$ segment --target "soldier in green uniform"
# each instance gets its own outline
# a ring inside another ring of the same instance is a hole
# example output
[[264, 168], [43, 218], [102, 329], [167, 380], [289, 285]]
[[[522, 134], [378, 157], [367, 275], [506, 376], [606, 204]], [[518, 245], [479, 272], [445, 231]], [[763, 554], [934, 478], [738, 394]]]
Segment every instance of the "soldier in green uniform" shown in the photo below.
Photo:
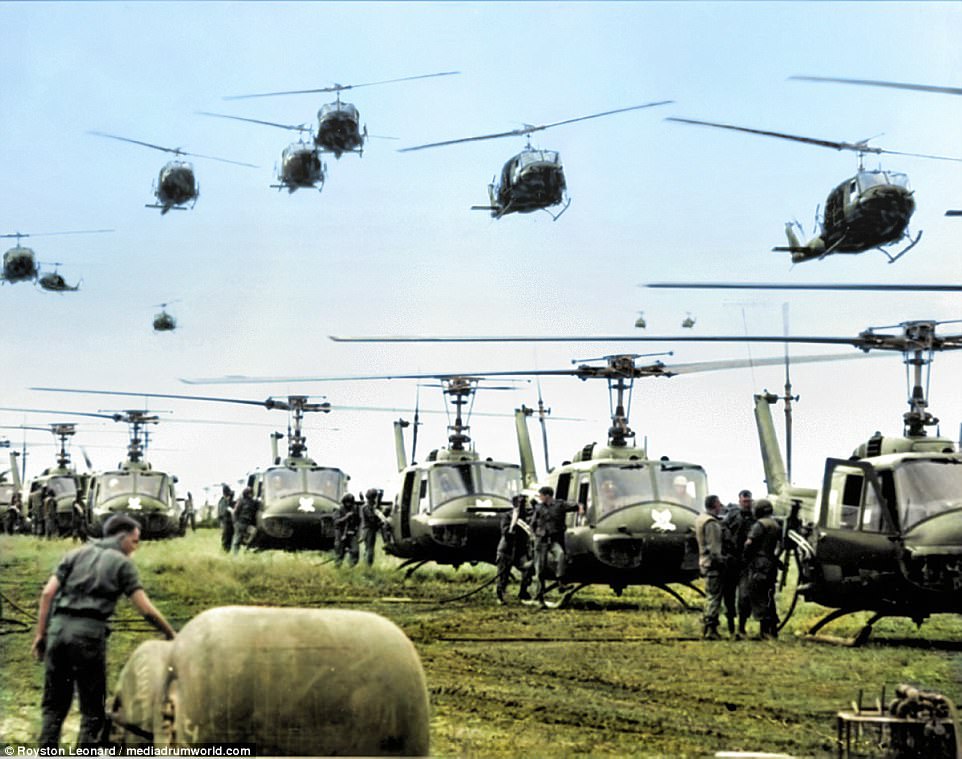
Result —
[[[729, 634], [738, 639], [745, 638], [747, 621], [751, 614], [751, 605], [748, 568], [744, 555], [744, 547], [750, 530], [755, 521], [753, 510], [754, 501], [750, 490], [739, 491], [737, 506], [731, 507], [724, 520], [726, 553], [729, 558], [723, 578], [723, 597], [727, 618]], [[736, 633], [734, 625], [734, 618], [737, 612], [738, 628]]]
[[780, 548], [781, 529], [773, 516], [773, 507], [770, 501], [760, 498], [756, 503], [754, 512], [757, 520], [751, 527], [745, 546], [745, 556], [748, 566], [752, 613], [753, 617], [759, 621], [760, 626], [758, 639], [776, 638], [777, 634], [778, 619], [775, 604], [775, 588], [778, 566], [777, 556]]
[[722, 510], [722, 504], [718, 495], [708, 495], [705, 501], [705, 511], [696, 518], [694, 526], [699, 553], [699, 567], [701, 575], [706, 578], [706, 595], [703, 616], [703, 638], [717, 641], [720, 637], [718, 632], [719, 614], [722, 597], [722, 578], [726, 563], [723, 548], [723, 524], [718, 518]]
[[521, 573], [521, 581], [518, 598], [522, 600], [530, 599], [529, 587], [534, 571], [534, 564], [531, 552], [531, 532], [532, 511], [526, 495], [517, 493], [512, 499], [512, 510], [501, 515], [500, 522], [501, 535], [496, 552], [497, 581], [496, 596], [500, 604], [505, 604], [505, 593], [513, 567], [517, 567]]
[[340, 566], [343, 561], [346, 552], [349, 558], [349, 567], [357, 564], [359, 558], [358, 533], [360, 518], [356, 500], [353, 494], [347, 493], [341, 498], [341, 506], [336, 513], [334, 518], [335, 540], [335, 565]]
[[538, 600], [541, 605], [545, 605], [544, 596], [547, 584], [549, 569], [553, 570], [554, 577], [559, 583], [563, 582], [566, 568], [565, 539], [566, 524], [565, 515], [570, 512], [584, 513], [584, 507], [579, 504], [554, 499], [554, 489], [550, 486], [542, 486], [538, 492], [538, 502], [534, 509], [532, 529], [535, 536], [535, 579], [538, 585]]
[[53, 490], [44, 486], [42, 497], [42, 508], [44, 515], [45, 535], [48, 539], [58, 537], [59, 535], [59, 528], [57, 514], [57, 502]]
[[233, 499], [234, 493], [227, 484], [223, 484], [222, 489], [222, 496], [218, 502], [217, 511], [217, 519], [221, 527], [221, 544], [224, 552], [229, 553], [231, 549], [232, 545], [234, 530], [232, 511], [234, 506]]
[[232, 553], [237, 554], [242, 543], [250, 547], [256, 533], [257, 516], [263, 504], [253, 497], [253, 490], [249, 487], [243, 490], [241, 499], [237, 504], [233, 513], [233, 519], [234, 529], [232, 545]]
[[174, 630], [160, 612], [154, 607], [140, 583], [137, 571], [130, 557], [138, 546], [140, 531], [138, 523], [124, 514], [109, 518], [104, 527], [105, 539], [89, 543], [67, 554], [46, 583], [40, 597], [37, 626], [32, 648], [35, 657], [44, 660], [45, 672], [40, 747], [58, 747], [63, 722], [69, 711], [76, 685], [81, 715], [78, 746], [97, 745], [105, 720], [107, 623], [121, 594], [126, 595], [143, 616], [169, 639], [176, 637]]
[[378, 534], [387, 520], [380, 510], [380, 502], [383, 491], [372, 488], [365, 491], [365, 501], [360, 510], [361, 530], [360, 542], [365, 546], [365, 560], [368, 566], [373, 565], [376, 542]]

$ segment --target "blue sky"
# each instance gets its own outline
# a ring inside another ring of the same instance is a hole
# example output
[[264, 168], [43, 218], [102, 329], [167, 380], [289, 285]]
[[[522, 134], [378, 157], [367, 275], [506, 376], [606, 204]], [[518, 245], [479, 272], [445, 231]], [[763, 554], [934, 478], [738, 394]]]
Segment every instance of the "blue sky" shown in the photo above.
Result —
[[[0, 312], [8, 339], [2, 405], [93, 411], [132, 405], [103, 399], [30, 392], [31, 385], [190, 393], [178, 378], [232, 374], [291, 376], [564, 368], [574, 359], [638, 349], [638, 345], [445, 346], [335, 345], [328, 334], [631, 334], [637, 309], [644, 309], [651, 334], [676, 334], [687, 311], [698, 317], [694, 334], [780, 334], [782, 302], [788, 302], [795, 334], [847, 335], [910, 318], [959, 318], [959, 296], [651, 291], [636, 285], [659, 280], [959, 282], [962, 221], [943, 217], [946, 208], [962, 207], [962, 165], [892, 156], [881, 165], [909, 173], [919, 203], [911, 228], [925, 230], [921, 244], [893, 266], [876, 252], [796, 265], [769, 249], [784, 242], [783, 223], [797, 218], [811, 233], [817, 206], [856, 169], [856, 156], [789, 142], [664, 122], [671, 115], [851, 142], [884, 132], [873, 144], [896, 150], [962, 156], [962, 97], [786, 81], [797, 74], [958, 85], [962, 7], [953, 3], [609, 3], [84, 3], [0, 3], [0, 164], [3, 168], [1, 234], [113, 227], [111, 234], [35, 238], [25, 241], [70, 281], [84, 278], [81, 292], [60, 296], [24, 284], [0, 287]], [[637, 390], [631, 422], [652, 453], [704, 464], [713, 489], [732, 501], [739, 487], [763, 488], [751, 411], [751, 393], [783, 384], [778, 367], [643, 382]], [[826, 455], [844, 455], [875, 430], [898, 434], [906, 396], [903, 370], [894, 359], [797, 367], [796, 481], [815, 486]], [[226, 95], [367, 82], [451, 70], [461, 75], [348, 91], [370, 133], [399, 140], [370, 139], [363, 157], [326, 158], [330, 174], [322, 193], [271, 191], [274, 167], [294, 133], [195, 115], [200, 109], [287, 123], [312, 122], [327, 94], [224, 101]], [[676, 104], [546, 130], [533, 143], [561, 152], [573, 205], [557, 223], [544, 213], [493, 219], [468, 207], [486, 201], [487, 184], [525, 140], [502, 139], [401, 154], [397, 147], [500, 131], [668, 98]], [[156, 432], [155, 466], [174, 471], [196, 495], [206, 484], [239, 477], [268, 458], [267, 428], [165, 423]], [[311, 423], [310, 453], [320, 462], [344, 468], [358, 487], [395, 488], [391, 414], [343, 412]], [[194, 210], [165, 215], [144, 207], [166, 154], [86, 134], [90, 129], [260, 165], [258, 170], [196, 160], [201, 196]], [[558, 378], [543, 383], [545, 398], [558, 414], [595, 420], [553, 425], [551, 460], [558, 462], [607, 430], [605, 387]], [[334, 405], [412, 405], [416, 389], [411, 381], [193, 388], [201, 394], [256, 398], [291, 392], [323, 392]], [[962, 417], [958, 356], [938, 357], [930, 395], [943, 432], [956, 437]], [[172, 402], [152, 405], [185, 419], [247, 420], [284, 428], [284, 417], [254, 408]], [[477, 418], [473, 435], [484, 455], [516, 459], [511, 419]], [[743, 345], [682, 346], [673, 359], [683, 362], [750, 355]], [[534, 389], [480, 396], [476, 409], [503, 413], [536, 399]], [[152, 333], [153, 304], [171, 300], [182, 328], [172, 334]], [[421, 441], [436, 446], [445, 440], [443, 416], [425, 420]], [[118, 451], [92, 454], [97, 466], [111, 466], [123, 453]], [[780, 355], [780, 347], [755, 347], [751, 356]], [[114, 442], [93, 428], [86, 443]], [[0, 423], [20, 423], [24, 415], [2, 414]]]

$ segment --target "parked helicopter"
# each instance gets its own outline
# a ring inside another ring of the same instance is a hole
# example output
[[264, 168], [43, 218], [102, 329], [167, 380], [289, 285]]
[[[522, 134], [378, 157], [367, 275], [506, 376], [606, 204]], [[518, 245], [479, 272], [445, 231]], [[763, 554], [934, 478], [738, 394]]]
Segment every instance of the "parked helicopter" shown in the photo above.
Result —
[[157, 332], [174, 331], [177, 326], [177, 322], [175, 318], [166, 311], [166, 307], [175, 301], [161, 303], [154, 306], [163, 309], [158, 313], [154, 315], [153, 322], [153, 330]]
[[[160, 208], [162, 216], [172, 209], [183, 210], [194, 207], [199, 196], [199, 184], [196, 179], [192, 164], [186, 161], [176, 159], [167, 163], [161, 168], [153, 188], [157, 202], [153, 204], [145, 204], [149, 208]], [[176, 156], [188, 156], [213, 160], [256, 169], [256, 165], [217, 157], [187, 152], [179, 148], [170, 148], [98, 131], [91, 131], [90, 134], [131, 143], [174, 154]]]
[[145, 460], [147, 425], [159, 423], [159, 417], [146, 410], [127, 410], [115, 412], [82, 412], [41, 409], [1, 409], [2, 410], [104, 419], [127, 424], [129, 432], [127, 459], [119, 463], [116, 469], [92, 473], [86, 485], [86, 505], [90, 534], [100, 536], [105, 520], [115, 513], [127, 513], [141, 524], [141, 538], [171, 537], [183, 533], [180, 517], [181, 508], [175, 494], [176, 476], [154, 470], [149, 462]]
[[[19, 245], [21, 238], [28, 237], [73, 234], [85, 234], [113, 232], [112, 228], [98, 230], [77, 230], [61, 232], [28, 234], [19, 232], [0, 235], [0, 238], [16, 238], [16, 246], [4, 252], [2, 277], [0, 277], [0, 283], [6, 282], [13, 283], [28, 281], [36, 281], [44, 290], [59, 291], [73, 291], [79, 289], [79, 284], [73, 287], [69, 287], [57, 271], [46, 274], [40, 273], [34, 250], [28, 247]], [[58, 267], [62, 264], [51, 264]]]
[[[329, 87], [309, 90], [275, 92], [224, 97], [225, 100], [244, 99], [282, 95], [336, 93], [336, 101], [323, 105], [317, 114], [318, 124], [314, 142], [320, 150], [332, 153], [338, 160], [343, 153], [354, 152], [361, 156], [363, 152], [364, 143], [368, 136], [366, 126], [361, 127], [359, 111], [353, 104], [341, 101], [340, 92], [362, 87], [459, 74], [460, 72], [452, 71], [351, 85], [335, 84]], [[289, 125], [222, 114], [206, 113], [205, 115], [226, 118], [294, 130], [302, 131], [307, 129], [306, 125]]]
[[[527, 143], [524, 149], [505, 163], [498, 179], [497, 175], [488, 186], [490, 205], [482, 206], [472, 206], [472, 210], [489, 210], [495, 219], [511, 213], [528, 213], [543, 209], [556, 221], [570, 205], [562, 163], [559, 152], [533, 148], [530, 139], [532, 133], [553, 127], [639, 109], [668, 104], [675, 101], [658, 101], [579, 117], [542, 125], [526, 125], [521, 128], [505, 132], [451, 140], [404, 148], [398, 152], [406, 152], [442, 146], [504, 137], [525, 136]], [[547, 209], [563, 204], [561, 210], [555, 215]]]
[[45, 427], [26, 425], [16, 425], [17, 429], [51, 432], [59, 441], [59, 451], [56, 456], [56, 466], [44, 469], [41, 474], [30, 479], [27, 485], [24, 504], [31, 519], [35, 519], [42, 509], [42, 494], [44, 487], [51, 490], [56, 501], [56, 527], [59, 534], [68, 534], [72, 527], [73, 515], [72, 507], [78, 493], [83, 496], [90, 475], [79, 474], [71, 464], [70, 455], [67, 449], [67, 440], [76, 434], [76, 425], [71, 423], [55, 423]]
[[[898, 172], [864, 169], [862, 157], [867, 154], [886, 154], [962, 162], [959, 158], [895, 151], [869, 146], [867, 140], [851, 143], [825, 140], [712, 122], [672, 117], [668, 121], [707, 126], [791, 140], [813, 145], [857, 152], [858, 168], [856, 175], [842, 182], [831, 191], [826, 201], [819, 234], [803, 245], [794, 231], [797, 223], [785, 224], [789, 246], [773, 247], [773, 251], [791, 251], [793, 263], [823, 258], [831, 254], [842, 253], [858, 254], [873, 249], [881, 251], [892, 263], [917, 244], [921, 236], [921, 231], [913, 239], [907, 232], [909, 222], [915, 209], [915, 202], [906, 174]], [[909, 244], [893, 256], [884, 247], [905, 239]]]

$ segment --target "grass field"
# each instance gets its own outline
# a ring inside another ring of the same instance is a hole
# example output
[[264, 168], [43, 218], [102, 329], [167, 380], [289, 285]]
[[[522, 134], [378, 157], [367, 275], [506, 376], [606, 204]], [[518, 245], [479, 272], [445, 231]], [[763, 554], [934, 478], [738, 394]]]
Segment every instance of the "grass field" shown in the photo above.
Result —
[[[178, 540], [142, 543], [135, 557], [144, 586], [156, 604], [178, 628], [205, 608], [235, 604], [354, 608], [377, 612], [398, 624], [414, 642], [426, 672], [432, 707], [431, 754], [446, 757], [528, 757], [579, 753], [625, 756], [706, 756], [721, 750], [786, 752], [798, 756], [834, 755], [835, 715], [864, 690], [867, 703], [899, 682], [912, 682], [962, 701], [962, 619], [945, 615], [932, 618], [919, 630], [905, 619], [878, 622], [872, 642], [861, 650], [822, 645], [800, 639], [798, 632], [824, 614], [823, 608], [802, 603], [777, 642], [700, 641], [700, 616], [655, 589], [629, 589], [620, 599], [601, 586], [581, 591], [567, 610], [542, 610], [520, 605], [496, 606], [491, 586], [462, 600], [444, 602], [469, 591], [494, 575], [493, 567], [422, 569], [406, 580], [391, 557], [380, 556], [373, 568], [335, 568], [324, 554], [247, 553], [233, 559], [221, 553], [216, 531], [204, 529]], [[0, 591], [4, 595], [0, 647], [0, 741], [33, 741], [38, 732], [43, 667], [29, 656], [38, 591], [71, 542], [0, 536]], [[108, 680], [112, 684], [127, 657], [140, 642], [156, 636], [126, 602], [120, 602], [109, 647]], [[856, 615], [829, 626], [836, 635], [854, 635], [866, 615]], [[76, 708], [66, 722], [65, 739], [73, 740], [77, 725]], [[682, 593], [696, 606], [698, 596], [683, 588]]]

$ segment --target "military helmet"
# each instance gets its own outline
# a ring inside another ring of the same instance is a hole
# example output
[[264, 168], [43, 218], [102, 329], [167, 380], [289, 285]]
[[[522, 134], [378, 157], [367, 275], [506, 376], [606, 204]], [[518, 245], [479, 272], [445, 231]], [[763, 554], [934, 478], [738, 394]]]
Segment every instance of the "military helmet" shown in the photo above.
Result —
[[355, 496], [351, 493], [346, 493], [341, 500], [342, 505], [352, 505], [356, 503]]
[[755, 501], [754, 510], [754, 516], [757, 518], [761, 518], [767, 516], [772, 515], [774, 510], [771, 502], [766, 499], [759, 499]]
[[365, 493], [365, 497], [368, 501], [372, 501], [372, 502], [377, 500], [379, 495], [379, 491], [374, 488], [369, 488]]

